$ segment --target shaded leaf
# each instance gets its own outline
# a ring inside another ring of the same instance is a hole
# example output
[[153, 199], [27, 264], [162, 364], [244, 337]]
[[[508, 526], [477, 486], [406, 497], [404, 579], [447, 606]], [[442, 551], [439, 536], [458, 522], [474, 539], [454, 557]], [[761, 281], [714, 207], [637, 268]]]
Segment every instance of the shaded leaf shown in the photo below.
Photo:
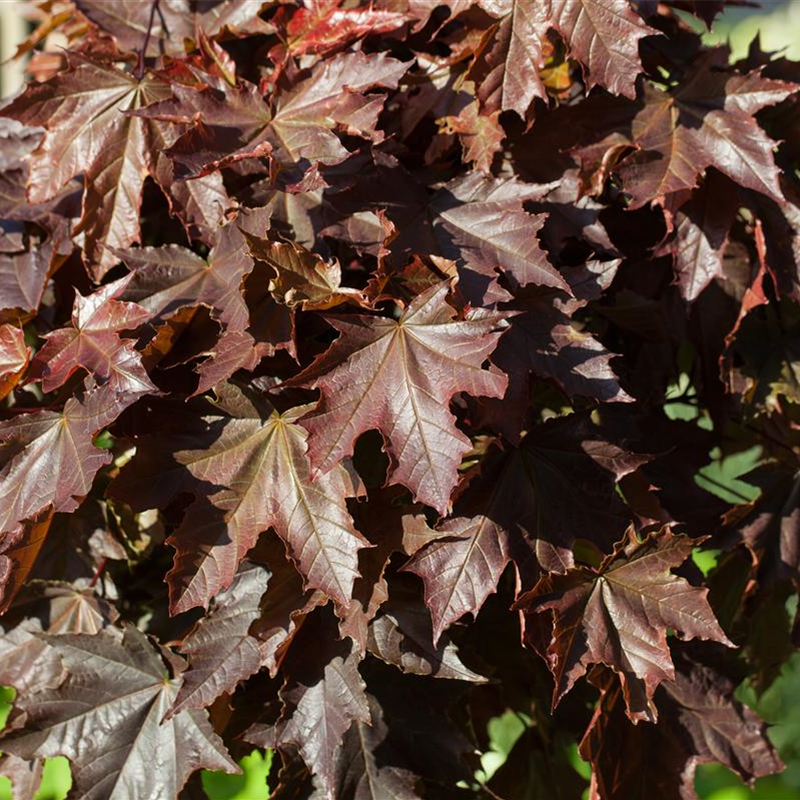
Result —
[[618, 545], [613, 554], [607, 557], [597, 570], [580, 567], [561, 575], [550, 574], [542, 578], [536, 587], [518, 600], [518, 606], [534, 613], [552, 612], [553, 638], [547, 650], [547, 661], [555, 679], [553, 701], [555, 705], [586, 671], [589, 664], [601, 663], [611, 667], [620, 677], [628, 713], [632, 720], [655, 720], [658, 714], [652, 698], [661, 682], [675, 680], [675, 672], [667, 644], [666, 629], [671, 628], [683, 639], [701, 638], [733, 646], [719, 626], [706, 599], [707, 590], [693, 587], [683, 578], [673, 575], [670, 570], [681, 565], [692, 552], [693, 540], [664, 531], [649, 534], [644, 541]]
[[183, 673], [183, 682], [170, 712], [171, 716], [192, 708], [199, 709], [207, 707], [224, 692], [232, 693], [240, 682], [247, 679], [261, 667], [262, 655], [258, 640], [248, 634], [250, 626], [259, 616], [259, 603], [268, 586], [269, 572], [258, 565], [247, 565], [241, 569], [228, 589], [215, 597], [213, 609], [200, 621], [181, 644], [180, 651], [188, 659], [189, 669]]
[[424, 675], [480, 683], [486, 679], [467, 668], [458, 657], [456, 645], [446, 637], [441, 637], [434, 647], [429, 614], [425, 608], [408, 604], [390, 603], [385, 606], [382, 614], [371, 623], [369, 630], [368, 649], [372, 654], [410, 674]]
[[[659, 800], [678, 797], [682, 800], [697, 800], [694, 784], [695, 769], [700, 764], [714, 762], [722, 763], [747, 781], [780, 771], [783, 766], [766, 733], [766, 727], [753, 712], [734, 697], [735, 683], [713, 667], [678, 650], [675, 655], [676, 668], [674, 682], [663, 683], [656, 693], [655, 699], [659, 709], [659, 723], [635, 726], [627, 719], [621, 689], [607, 671], [593, 678], [601, 690], [600, 704], [580, 745], [581, 755], [593, 764], [592, 796], [602, 800], [652, 798]], [[619, 748], [624, 748], [627, 757], [621, 763], [619, 757]]]

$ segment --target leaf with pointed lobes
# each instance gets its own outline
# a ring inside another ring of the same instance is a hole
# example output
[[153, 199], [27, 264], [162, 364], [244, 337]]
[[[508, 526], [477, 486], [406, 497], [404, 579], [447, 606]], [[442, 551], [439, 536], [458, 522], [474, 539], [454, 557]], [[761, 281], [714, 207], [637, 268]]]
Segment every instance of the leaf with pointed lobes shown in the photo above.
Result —
[[96, 594], [92, 588], [79, 589], [71, 583], [56, 581], [29, 580], [14, 603], [13, 614], [25, 613], [26, 617], [40, 620], [45, 631], [52, 634], [77, 633], [94, 634], [116, 622], [119, 614], [111, 602]]
[[351, 637], [364, 655], [367, 649], [368, 627], [382, 605], [390, 597], [386, 573], [392, 554], [399, 553], [410, 556], [426, 544], [442, 535], [428, 527], [420, 507], [397, 501], [405, 490], [398, 486], [370, 491], [367, 502], [358, 502], [353, 511], [357, 527], [374, 546], [360, 551], [359, 556], [360, 575], [354, 585], [352, 601], [342, 616], [339, 626], [341, 635]]
[[674, 645], [675, 679], [660, 686], [654, 696], [660, 714], [657, 724], [633, 725], [627, 717], [622, 689], [609, 670], [596, 669], [590, 679], [601, 691], [600, 702], [580, 745], [580, 755], [592, 764], [592, 784], [589, 797], [597, 800], [698, 800], [694, 784], [696, 766], [706, 763], [721, 763], [751, 785], [758, 778], [781, 771], [784, 767], [767, 734], [767, 727], [752, 710], [735, 698], [736, 683], [709, 660], [696, 658], [699, 651]]
[[614, 355], [598, 339], [572, 318], [574, 313], [593, 299], [597, 299], [612, 281], [620, 261], [590, 262], [578, 268], [562, 268], [575, 296], [571, 298], [556, 290], [537, 287], [528, 287], [518, 290], [512, 303], [505, 307], [518, 312], [510, 321], [510, 326], [492, 357], [492, 362], [509, 375], [509, 388], [503, 400], [482, 400], [486, 423], [498, 429], [512, 442], [518, 440], [529, 404], [529, 376], [533, 374], [539, 377], [552, 379], [569, 398], [586, 397], [603, 402], [630, 403], [634, 400], [621, 386], [617, 375], [611, 365]]
[[399, 81], [410, 65], [391, 58], [384, 53], [373, 55], [356, 52], [340, 54], [317, 64], [306, 79], [300, 81], [287, 91], [278, 94], [273, 103], [266, 102], [259, 87], [242, 79], [233, 88], [202, 72], [199, 76], [204, 82], [199, 89], [173, 83], [173, 98], [141, 112], [148, 118], [195, 125], [175, 142], [167, 153], [176, 163], [176, 178], [198, 177], [243, 160], [268, 156], [284, 167], [304, 163], [339, 164], [351, 155], [335, 132], [340, 131], [375, 142], [383, 141], [384, 133], [377, 127], [385, 96], [381, 93], [366, 93], [375, 88], [396, 89]]
[[490, 175], [494, 157], [501, 149], [502, 143], [505, 138], [505, 132], [499, 120], [500, 111], [482, 114], [479, 101], [475, 100], [460, 111], [459, 115], [445, 117], [441, 122], [441, 134], [458, 134], [463, 152], [463, 160], [474, 165], [475, 169]]
[[262, 655], [260, 642], [249, 634], [250, 625], [259, 618], [261, 597], [267, 589], [270, 576], [269, 571], [260, 565], [244, 563], [229, 588], [215, 597], [212, 609], [197, 624], [180, 645], [180, 652], [187, 658], [189, 667], [183, 674], [184, 681], [168, 716], [172, 717], [185, 709], [209, 707], [223, 692], [233, 693], [237, 685], [251, 676], [262, 666]]
[[371, 622], [369, 629], [368, 650], [373, 655], [409, 674], [428, 675], [439, 678], [460, 680], [475, 683], [484, 683], [486, 679], [465, 666], [459, 657], [457, 647], [446, 635], [441, 637], [436, 645], [433, 644], [430, 616], [425, 606], [420, 603], [393, 601], [384, 605], [382, 614]]
[[679, 287], [685, 300], [693, 302], [714, 279], [723, 275], [723, 259], [729, 233], [738, 209], [737, 187], [727, 178], [715, 170], [709, 169], [700, 187], [692, 192], [682, 191], [671, 194], [665, 200], [665, 214], [669, 214], [674, 230], [673, 236], [664, 243], [658, 252], [672, 256]]
[[141, 395], [117, 393], [110, 382], [68, 400], [61, 412], [43, 411], [21, 414], [0, 424], [0, 531], [14, 533], [25, 520], [32, 519], [52, 505], [54, 512], [73, 512], [89, 492], [95, 475], [112, 457], [110, 451], [93, 446], [94, 435], [110, 424]]
[[754, 116], [761, 109], [779, 103], [798, 90], [798, 84], [764, 78], [756, 71], [745, 74], [713, 69], [708, 58], [692, 67], [687, 79], [669, 93], [647, 84], [626, 134], [638, 150], [621, 162], [617, 168], [625, 189], [632, 197], [632, 207], [636, 208], [674, 192], [695, 187], [700, 174], [709, 167], [714, 167], [740, 186], [762, 193], [781, 203], [784, 199], [778, 180], [779, 172], [772, 155], [776, 145], [760, 128]]
[[113, 247], [127, 247], [140, 237], [139, 214], [145, 178], [154, 172], [161, 135], [157, 130], [158, 124], [126, 113], [169, 97], [169, 86], [159, 79], [147, 76], [140, 80], [109, 62], [96, 61], [72, 51], [69, 56], [69, 68], [44, 83], [29, 83], [25, 91], [1, 112], [28, 125], [40, 125], [47, 130], [42, 142], [30, 157], [28, 197], [33, 204], [50, 199], [77, 174], [85, 175], [82, 216], [78, 228], [85, 236], [85, 258], [96, 280], [100, 280], [114, 264]]
[[141, 356], [134, 348], [132, 342], [122, 337], [121, 332], [135, 329], [150, 318], [150, 312], [134, 303], [117, 300], [125, 291], [133, 276], [129, 274], [84, 297], [76, 292], [72, 316], [72, 327], [59, 329], [44, 336], [46, 343], [36, 355], [33, 364], [34, 368], [41, 370], [43, 391], [49, 392], [63, 385], [77, 369], [85, 369], [99, 382], [109, 381], [120, 392], [146, 393], [156, 391], [141, 361]]
[[[198, 30], [208, 37], [215, 37], [225, 32], [243, 36], [272, 33], [274, 28], [259, 17], [260, 10], [266, 5], [266, 0], [226, 0], [222, 3], [209, 2], [197, 3], [190, 0], [167, 0], [160, 3], [147, 41], [147, 55], [152, 57], [165, 55], [182, 56], [186, 54], [186, 41], [195, 41]], [[121, 49], [138, 53], [142, 48], [152, 8], [152, 0], [127, 0], [123, 3], [110, 5], [106, 0], [75, 0], [78, 9], [101, 29], [112, 35]]]
[[0, 325], [0, 400], [7, 396], [19, 381], [28, 365], [30, 354], [30, 349], [25, 343], [24, 331], [20, 328], [9, 324]]
[[365, 692], [365, 685], [358, 670], [360, 658], [353, 642], [348, 639], [338, 640], [334, 616], [318, 612], [305, 623], [283, 665], [286, 682], [279, 692], [284, 707], [281, 717], [274, 727], [255, 725], [244, 734], [246, 740], [262, 747], [297, 747], [304, 761], [321, 785], [326, 800], [336, 800], [333, 786], [337, 752], [341, 747], [344, 736], [355, 721], [370, 723], [370, 713]]
[[599, 85], [616, 94], [635, 97], [635, 79], [642, 70], [638, 49], [640, 39], [659, 32], [644, 23], [625, 0], [483, 0], [478, 5], [500, 21], [484, 36], [471, 76], [478, 82], [481, 101], [492, 110], [514, 110], [524, 118], [535, 96], [546, 99], [547, 94], [540, 75], [548, 49], [547, 34], [550, 29], [557, 31], [565, 42], [569, 54], [583, 66], [587, 89]]
[[513, 288], [533, 284], [558, 288], [570, 293], [569, 285], [548, 259], [536, 236], [547, 218], [542, 214], [528, 214], [523, 207], [523, 202], [542, 199], [553, 186], [526, 184], [514, 178], [490, 178], [475, 170], [446, 183], [430, 199], [419, 197], [420, 209], [399, 209], [396, 220], [392, 213], [394, 204], [389, 203], [389, 212], [397, 226], [397, 236], [390, 242], [391, 252], [405, 259], [416, 253], [436, 255], [455, 261], [463, 274], [465, 268], [476, 275], [462, 274], [459, 288], [475, 306], [511, 299], [509, 293], [494, 285], [498, 270], [503, 272]]
[[546, 574], [533, 589], [520, 597], [515, 605], [529, 614], [549, 612], [552, 618], [552, 639], [547, 652], [548, 665], [555, 679], [553, 702], [554, 707], [592, 664], [605, 664], [619, 674], [628, 714], [633, 722], [657, 720], [657, 710], [652, 698], [661, 682], [676, 680], [667, 642], [667, 629], [673, 629], [679, 638], [711, 640], [734, 647], [717, 622], [706, 598], [708, 590], [695, 587], [671, 572], [691, 555], [695, 541], [683, 535], [675, 535], [668, 529], [650, 533], [642, 542], [631, 539], [621, 542], [596, 570], [588, 567], [577, 567], [562, 575]]
[[[415, 789], [419, 777], [408, 766], [403, 747], [394, 743], [381, 706], [373, 695], [367, 693], [371, 724], [358, 719], [344, 735], [341, 747], [337, 754], [333, 775], [334, 797], [356, 797], [359, 800], [420, 800], [420, 796]], [[327, 796], [324, 792], [312, 795], [312, 800], [324, 800]]]
[[[67, 672], [60, 687], [19, 696], [17, 703], [26, 716], [23, 728], [3, 737], [3, 750], [23, 758], [65, 756], [71, 761], [74, 798], [121, 800], [134, 797], [175, 797], [191, 774], [200, 768], [219, 769], [232, 774], [240, 771], [213, 730], [204, 711], [184, 711], [165, 722], [164, 718], [183, 682], [179, 673], [171, 678], [161, 651], [154, 648], [145, 635], [129, 626], [121, 636], [115, 631], [104, 631], [94, 635], [72, 634], [45, 637], [48, 644], [57, 651]], [[173, 655], [170, 664], [178, 663]], [[85, 735], [88, 729], [96, 735]]]
[[270, 575], [268, 588], [261, 600], [261, 612], [259, 618], [250, 628], [251, 634], [259, 640], [263, 667], [267, 668], [271, 677], [275, 677], [290, 645], [308, 615], [314, 608], [325, 605], [328, 601], [325, 595], [318, 590], [304, 589], [302, 577], [287, 556], [285, 545], [273, 532], [261, 537], [249, 556], [253, 560], [267, 565]]
[[[28, 314], [36, 312], [41, 302], [52, 263], [56, 255], [55, 251], [57, 242], [52, 236], [43, 242], [38, 242], [31, 236], [26, 246], [21, 240], [18, 246], [8, 246], [0, 241], [0, 310], [7, 311], [18, 309]], [[9, 315], [3, 314], [1, 319], [7, 319]]]
[[439, 539], [422, 548], [402, 569], [418, 574], [425, 586], [425, 598], [433, 621], [434, 643], [449, 625], [468, 613], [476, 614], [496, 588], [502, 573], [513, 557], [518, 565], [531, 554], [541, 569], [562, 573], [574, 564], [572, 549], [576, 539], [587, 541], [601, 552], [609, 550], [630, 522], [630, 514], [616, 492], [616, 480], [647, 460], [608, 440], [602, 431], [584, 414], [574, 414], [533, 427], [518, 447], [493, 448], [471, 474], [456, 504], [453, 516], [438, 527]]
[[341, 286], [341, 269], [338, 261], [329, 262], [294, 242], [274, 241], [244, 233], [252, 257], [269, 265], [274, 274], [269, 283], [269, 289], [275, 301], [291, 307], [299, 306], [304, 310], [324, 310], [346, 302], [360, 304], [364, 302], [363, 292]]
[[243, 295], [243, 282], [253, 268], [253, 260], [248, 254], [244, 239], [237, 224], [231, 223], [218, 230], [212, 249], [205, 258], [184, 247], [175, 244], [158, 247], [146, 247], [115, 250], [115, 255], [133, 271], [123, 297], [147, 310], [154, 320], [163, 320], [179, 309], [187, 306], [208, 305], [212, 310], [212, 316], [225, 326], [226, 330], [232, 332], [244, 331], [248, 326], [249, 314]]
[[349, 604], [358, 570], [358, 550], [369, 544], [354, 528], [344, 500], [354, 492], [349, 473], [340, 465], [312, 482], [307, 453], [307, 432], [296, 422], [311, 406], [301, 406], [279, 414], [257, 390], [243, 390], [229, 383], [216, 387], [218, 413], [202, 417], [187, 414], [173, 434], [155, 436], [140, 442], [137, 453], [115, 482], [112, 493], [138, 510], [164, 506], [181, 491], [195, 495], [180, 525], [167, 542], [176, 549], [174, 567], [167, 576], [173, 614], [197, 606], [206, 607], [212, 597], [230, 586], [241, 560], [263, 532], [272, 526], [287, 545], [292, 559], [309, 588], [319, 589], [343, 608]]
[[342, 0], [313, 0], [308, 5], [295, 8], [286, 26], [287, 41], [286, 48], [289, 54], [299, 57], [308, 53], [323, 55], [343, 49], [356, 40], [364, 36], [390, 32], [404, 25], [410, 18], [404, 13], [367, 7], [342, 8]]
[[392, 462], [389, 484], [402, 484], [411, 490], [416, 499], [446, 514], [450, 504], [450, 496], [457, 482], [459, 462], [472, 446], [468, 438], [457, 428], [448, 404], [458, 391], [475, 396], [501, 396], [506, 387], [506, 376], [483, 369], [483, 363], [494, 349], [506, 323], [506, 312], [470, 311], [463, 320], [456, 319], [456, 311], [446, 303], [450, 283], [444, 282], [417, 296], [397, 321], [386, 317], [353, 315], [326, 318], [341, 334], [328, 351], [286, 385], [321, 389], [319, 406], [300, 423], [309, 431], [309, 455], [316, 474], [326, 474], [353, 451], [355, 440], [367, 430], [378, 429], [387, 441], [387, 451]]

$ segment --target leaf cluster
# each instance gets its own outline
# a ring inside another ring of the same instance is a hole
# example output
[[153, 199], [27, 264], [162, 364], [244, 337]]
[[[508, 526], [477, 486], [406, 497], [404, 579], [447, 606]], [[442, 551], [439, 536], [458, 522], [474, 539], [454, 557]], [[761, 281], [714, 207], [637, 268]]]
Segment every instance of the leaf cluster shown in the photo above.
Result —
[[[69, 758], [75, 799], [200, 798], [200, 770], [238, 771], [237, 760], [253, 745], [275, 749], [270, 780], [274, 800], [402, 800], [580, 798], [587, 785], [569, 763], [570, 746], [590, 763], [593, 800], [692, 800], [696, 765], [717, 760], [749, 782], [783, 768], [762, 721], [733, 694], [744, 680], [763, 692], [800, 641], [786, 606], [800, 584], [800, 65], [753, 47], [734, 65], [726, 49], [704, 47], [689, 16], [712, 25], [725, 0], [302, 0], [32, 0], [39, 26], [19, 50], [31, 54], [26, 88], [0, 110], [0, 682], [18, 690], [0, 761], [20, 798], [34, 795], [44, 758]], [[742, 479], [755, 499], [730, 504], [694, 478], [712, 463], [757, 448], [758, 467]], [[477, 771], [489, 720], [510, 711], [529, 722], [499, 771]], [[713, 551], [717, 564], [703, 573], [692, 558], [701, 550]], [[67, 48], [41, 48], [55, 34]]]

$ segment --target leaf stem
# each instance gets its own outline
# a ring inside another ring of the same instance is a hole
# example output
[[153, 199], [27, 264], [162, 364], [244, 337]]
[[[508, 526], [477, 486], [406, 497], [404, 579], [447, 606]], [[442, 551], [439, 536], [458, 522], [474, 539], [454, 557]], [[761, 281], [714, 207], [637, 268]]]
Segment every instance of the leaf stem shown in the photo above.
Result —
[[103, 557], [95, 571], [91, 580], [88, 587], [90, 589], [94, 588], [103, 572], [108, 561], [107, 557]]
[[159, 0], [153, 0], [151, 6], [147, 29], [141, 50], [140, 51], [135, 74], [137, 80], [141, 81], [144, 76], [145, 68], [146, 54], [151, 37], [152, 29], [154, 22], [155, 15], [159, 5]]

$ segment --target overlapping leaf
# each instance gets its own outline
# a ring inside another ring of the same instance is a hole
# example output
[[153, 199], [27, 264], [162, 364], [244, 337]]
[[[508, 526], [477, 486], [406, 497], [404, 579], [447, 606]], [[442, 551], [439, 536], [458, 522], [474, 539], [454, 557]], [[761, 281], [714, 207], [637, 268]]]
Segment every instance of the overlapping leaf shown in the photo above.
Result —
[[474, 396], [501, 396], [506, 384], [505, 377], [482, 368], [483, 362], [496, 346], [506, 315], [499, 312], [473, 312], [463, 320], [454, 320], [455, 312], [446, 302], [449, 285], [441, 284], [421, 294], [397, 321], [383, 317], [354, 316], [328, 318], [342, 335], [324, 355], [294, 379], [293, 383], [321, 389], [320, 406], [301, 423], [310, 432], [309, 456], [316, 470], [324, 474], [352, 452], [356, 438], [366, 431], [376, 427], [384, 435], [393, 464], [390, 482], [403, 484], [412, 490], [416, 498], [446, 514], [462, 456], [470, 449], [470, 442], [457, 428], [447, 406], [455, 392], [465, 392]]
[[[440, 538], [420, 550], [405, 567], [421, 577], [425, 585], [425, 596], [433, 621], [434, 641], [438, 641], [444, 629], [467, 613], [477, 613], [496, 587], [502, 573], [512, 558], [521, 563], [525, 552], [532, 553], [543, 569], [561, 572], [573, 565], [572, 545], [576, 539], [588, 540], [604, 550], [624, 531], [628, 516], [615, 491], [615, 479], [635, 469], [640, 460], [604, 439], [585, 418], [573, 417], [533, 429], [518, 447], [489, 453], [448, 520], [439, 527]], [[555, 504], [559, 513], [549, 513]]]
[[683, 639], [701, 638], [733, 646], [717, 622], [706, 599], [707, 590], [693, 587], [683, 578], [673, 575], [670, 570], [681, 565], [690, 554], [694, 543], [687, 537], [674, 535], [667, 530], [651, 534], [643, 541], [620, 546], [595, 570], [579, 567], [562, 575], [552, 574], [543, 577], [535, 588], [521, 597], [517, 604], [535, 613], [552, 612], [553, 638], [546, 654], [555, 680], [553, 700], [555, 705], [586, 671], [589, 664], [606, 664], [619, 674], [629, 715], [634, 720], [657, 718], [652, 696], [662, 682], [676, 679], [667, 643], [667, 629], [671, 628]]
[[37, 352], [34, 364], [42, 368], [42, 388], [47, 392], [57, 389], [79, 368], [85, 369], [99, 381], [109, 381], [118, 392], [141, 394], [155, 390], [142, 364], [141, 357], [130, 341], [120, 337], [120, 332], [134, 329], [150, 317], [148, 311], [132, 303], [116, 300], [125, 290], [132, 276], [127, 276], [106, 285], [96, 292], [86, 297], [76, 294], [72, 318], [72, 327], [60, 329], [46, 335], [46, 344]]
[[[24, 758], [64, 755], [71, 760], [75, 796], [82, 798], [104, 797], [113, 798], [154, 796], [160, 793], [174, 798], [193, 771], [202, 768], [221, 769], [231, 773], [238, 770], [209, 723], [205, 711], [184, 711], [166, 722], [162, 721], [182, 683], [179, 676], [171, 677], [160, 654], [137, 629], [127, 628], [122, 638], [112, 633], [53, 636], [47, 641], [55, 649], [67, 669], [63, 683], [57, 689], [47, 689], [24, 696], [19, 702], [27, 715], [26, 730], [3, 738], [3, 750]], [[87, 728], [96, 732], [95, 736], [81, 735]]]
[[207, 707], [223, 692], [232, 692], [239, 683], [248, 678], [261, 667], [262, 655], [258, 640], [248, 634], [250, 626], [260, 615], [260, 600], [268, 585], [269, 572], [262, 567], [250, 565], [239, 572], [229, 588], [215, 598], [214, 607], [181, 644], [180, 650], [189, 661], [189, 668], [183, 675], [184, 681], [175, 699], [171, 715], [190, 708], [201, 709]]
[[344, 500], [353, 491], [347, 471], [339, 465], [313, 482], [307, 454], [307, 432], [296, 422], [310, 407], [299, 407], [281, 414], [264, 403], [231, 387], [218, 387], [224, 413], [188, 421], [184, 435], [160, 436], [142, 443], [143, 458], [136, 460], [118, 482], [116, 492], [137, 509], [163, 505], [180, 491], [193, 493], [196, 498], [170, 540], [176, 551], [174, 566], [168, 577], [174, 611], [207, 605], [211, 597], [231, 585], [239, 563], [261, 534], [272, 525], [289, 547], [290, 555], [310, 587], [319, 589], [344, 607], [349, 603], [357, 573], [357, 552], [367, 542], [354, 528]]
[[[601, 701], [580, 746], [581, 755], [592, 763], [593, 771], [592, 785], [595, 796], [604, 800], [615, 798], [680, 798], [684, 800], [697, 800], [694, 781], [696, 767], [702, 763], [719, 762], [749, 781], [781, 770], [783, 766], [766, 733], [766, 727], [750, 709], [735, 698], [733, 681], [712, 666], [679, 651], [674, 683], [663, 683], [655, 695], [660, 714], [658, 724], [633, 726], [626, 716], [622, 690], [609, 673], [600, 674], [594, 679], [601, 690]], [[621, 763], [618, 755], [621, 746], [630, 757]], [[649, 764], [647, 781], [643, 780], [642, 767]]]
[[79, 227], [87, 238], [87, 254], [97, 277], [101, 277], [115, 262], [109, 247], [126, 247], [138, 240], [140, 202], [146, 176], [155, 170], [157, 139], [152, 123], [124, 113], [144, 107], [169, 95], [168, 85], [149, 76], [140, 80], [110, 64], [73, 56], [74, 62], [69, 70], [42, 84], [31, 84], [25, 93], [4, 109], [2, 113], [30, 125], [42, 125], [46, 130], [45, 138], [31, 157], [28, 196], [33, 203], [52, 198], [74, 175], [85, 174], [83, 212]]
[[694, 188], [702, 171], [712, 165], [736, 183], [780, 201], [783, 197], [778, 181], [779, 172], [773, 157], [774, 142], [762, 130], [753, 116], [760, 110], [780, 102], [797, 90], [796, 85], [762, 77], [758, 71], [742, 74], [713, 69], [707, 59], [694, 67], [689, 78], [669, 92], [646, 85], [643, 95], [643, 103], [633, 117], [629, 131], [631, 143], [642, 150], [623, 162], [620, 169], [625, 188], [632, 196], [635, 207], [678, 190]]
[[383, 136], [376, 126], [384, 102], [381, 94], [364, 94], [374, 87], [393, 88], [409, 66], [382, 54], [370, 57], [357, 52], [342, 55], [320, 63], [308, 78], [280, 97], [272, 108], [254, 84], [242, 80], [234, 89], [221, 84], [190, 88], [174, 83], [175, 100], [164, 102], [144, 113], [153, 118], [190, 123], [200, 120], [202, 125], [191, 129], [178, 140], [170, 151], [182, 174], [198, 176], [244, 159], [272, 156], [278, 163], [288, 166], [299, 162], [333, 164], [343, 161], [349, 154], [334, 131], [340, 130], [379, 142]]
[[41, 411], [23, 414], [0, 423], [0, 454], [3, 464], [0, 474], [0, 530], [13, 533], [26, 520], [32, 519], [50, 506], [57, 512], [72, 512], [79, 506], [81, 500], [90, 490], [97, 471], [111, 460], [111, 453], [94, 445], [94, 436], [115, 420], [124, 409], [138, 399], [138, 394], [119, 394], [109, 382], [67, 402], [62, 411]]
[[547, 96], [539, 73], [545, 62], [544, 52], [547, 32], [552, 29], [562, 36], [571, 55], [584, 65], [587, 86], [601, 85], [613, 92], [633, 97], [635, 80], [642, 67], [637, 47], [640, 39], [657, 32], [645, 24], [625, 0], [602, 2], [595, 0], [548, 0], [540, 4], [532, 0], [481, 0], [480, 6], [499, 20], [483, 43], [477, 74], [482, 78], [481, 92], [491, 107], [503, 110], [515, 110], [524, 118], [534, 98]]

